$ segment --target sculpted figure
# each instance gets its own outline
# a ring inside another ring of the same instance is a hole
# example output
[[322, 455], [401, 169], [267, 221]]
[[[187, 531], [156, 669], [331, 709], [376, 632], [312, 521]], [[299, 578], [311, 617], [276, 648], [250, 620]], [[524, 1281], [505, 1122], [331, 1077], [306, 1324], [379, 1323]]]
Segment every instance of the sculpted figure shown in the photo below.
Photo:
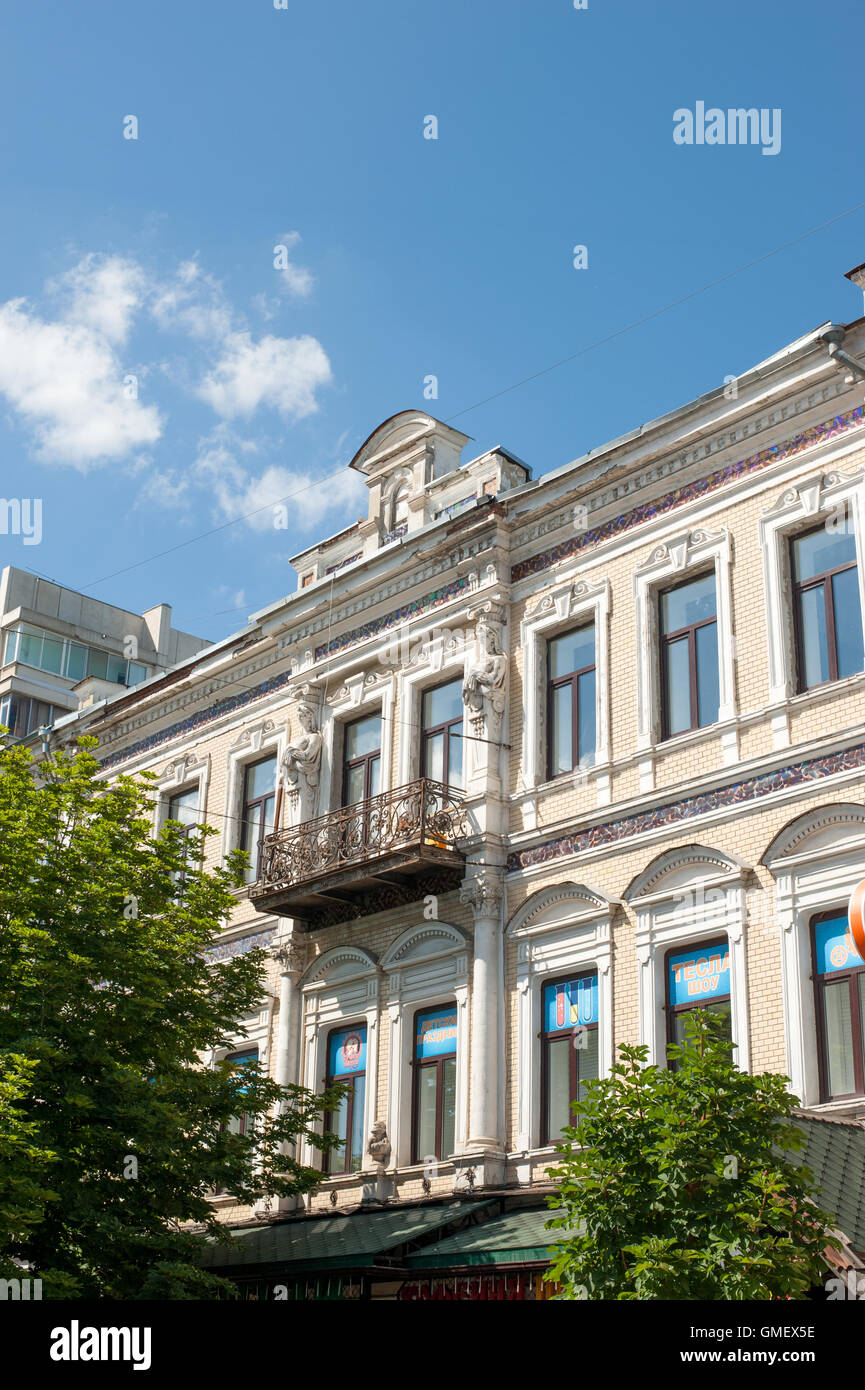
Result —
[[303, 732], [296, 742], [287, 746], [283, 754], [280, 767], [281, 774], [290, 792], [295, 792], [299, 799], [300, 821], [314, 817], [319, 782], [322, 746], [322, 735], [317, 726], [316, 712], [311, 705], [304, 703], [298, 706], [298, 717]]
[[382, 1121], [377, 1121], [373, 1126], [370, 1136], [368, 1147], [369, 1154], [375, 1162], [379, 1171], [383, 1174], [391, 1155], [391, 1147], [386, 1130], [386, 1124]]
[[463, 687], [463, 701], [470, 712], [477, 715], [484, 715], [493, 722], [503, 713], [505, 701], [505, 692], [508, 658], [502, 651], [499, 637], [496, 628], [481, 618], [477, 628], [481, 657], [477, 664], [468, 668]]

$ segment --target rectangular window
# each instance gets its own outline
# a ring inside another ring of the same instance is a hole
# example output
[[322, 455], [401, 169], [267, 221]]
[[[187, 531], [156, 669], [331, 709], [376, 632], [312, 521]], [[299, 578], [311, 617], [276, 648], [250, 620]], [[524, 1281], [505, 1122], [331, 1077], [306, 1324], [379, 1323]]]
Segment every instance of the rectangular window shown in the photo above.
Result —
[[664, 738], [718, 722], [720, 697], [715, 574], [708, 574], [676, 586], [659, 594], [659, 608], [662, 726]]
[[367, 1035], [366, 1024], [355, 1024], [331, 1032], [328, 1039], [326, 1084], [330, 1086], [335, 1082], [348, 1083], [349, 1090], [340, 1103], [338, 1110], [325, 1115], [324, 1130], [336, 1133], [343, 1143], [343, 1147], [326, 1154], [326, 1171], [332, 1174], [358, 1172], [362, 1166], [364, 1143], [364, 1117]]
[[573, 1122], [572, 1104], [584, 1098], [586, 1080], [598, 1078], [598, 973], [591, 971], [570, 978], [546, 984], [543, 989], [542, 1065], [542, 1109], [541, 1142], [547, 1144], [559, 1142], [563, 1128]]
[[381, 715], [375, 714], [361, 718], [346, 725], [344, 741], [343, 776], [343, 806], [350, 806], [369, 799], [380, 791], [381, 736]]
[[275, 799], [276, 760], [275, 755], [245, 766], [240, 847], [250, 855], [250, 862], [245, 874], [245, 883], [256, 883], [261, 870], [265, 837], [273, 830]]
[[827, 1101], [865, 1095], [865, 965], [853, 941], [846, 912], [839, 912], [815, 918], [812, 923], [813, 975], [815, 984], [821, 1099]]
[[6, 636], [4, 661], [9, 662], [14, 660], [75, 682], [91, 676], [130, 686], [137, 684], [146, 679], [148, 669], [145, 665], [85, 644], [56, 636], [39, 628], [23, 625]]
[[854, 533], [850, 530], [829, 530], [829, 522], [791, 541], [791, 561], [794, 597], [794, 620], [797, 653], [798, 689], [802, 691], [862, 671], [864, 662], [862, 617]]
[[572, 772], [575, 767], [594, 765], [596, 753], [596, 668], [594, 623], [550, 639], [547, 649], [548, 671], [548, 778]]
[[51, 725], [55, 717], [68, 712], [61, 707], [56, 707], [32, 697], [16, 696], [5, 699], [0, 710], [0, 724], [7, 726], [12, 737], [23, 738], [43, 727]]
[[429, 1158], [446, 1159], [453, 1153], [455, 1144], [457, 1016], [456, 1002], [416, 1012], [414, 1020], [413, 1082], [413, 1162], [422, 1162]]
[[422, 700], [422, 730], [421, 775], [454, 789], [463, 789], [463, 714], [462, 681], [457, 679], [424, 692]]
[[729, 946], [726, 937], [714, 941], [686, 948], [675, 948], [666, 953], [666, 1002], [668, 1043], [681, 1045], [685, 1039], [685, 1015], [698, 1007], [725, 1019], [725, 1030], [732, 1043]]

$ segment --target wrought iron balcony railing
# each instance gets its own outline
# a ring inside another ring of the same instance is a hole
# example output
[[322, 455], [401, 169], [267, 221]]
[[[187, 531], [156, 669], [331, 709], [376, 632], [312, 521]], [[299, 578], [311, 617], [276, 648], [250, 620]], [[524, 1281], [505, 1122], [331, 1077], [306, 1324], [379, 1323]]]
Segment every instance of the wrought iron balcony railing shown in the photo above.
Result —
[[[327, 917], [334, 921], [332, 893], [344, 902], [377, 886], [401, 887], [406, 901], [417, 897], [417, 892], [405, 893], [409, 877], [455, 868], [462, 860], [457, 843], [468, 834], [467, 815], [459, 795], [439, 783], [423, 777], [414, 782], [292, 827], [272, 833], [265, 840], [259, 880], [251, 890], [252, 900], [287, 914], [315, 920], [325, 902], [332, 908]], [[342, 916], [360, 915], [349, 911]]]

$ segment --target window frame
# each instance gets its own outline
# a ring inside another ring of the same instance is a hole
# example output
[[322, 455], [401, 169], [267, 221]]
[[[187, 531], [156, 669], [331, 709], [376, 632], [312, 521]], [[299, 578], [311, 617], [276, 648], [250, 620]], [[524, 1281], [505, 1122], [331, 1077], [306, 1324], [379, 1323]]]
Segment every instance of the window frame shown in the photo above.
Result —
[[[266, 830], [267, 821], [266, 808], [268, 800], [272, 801], [275, 809], [278, 760], [276, 752], [271, 752], [243, 764], [242, 773], [240, 811], [240, 831], [238, 841], [238, 848], [247, 852], [250, 859], [250, 871], [254, 873], [247, 886], [258, 882], [261, 871], [266, 834], [271, 833]], [[247, 788], [249, 775], [257, 767], [272, 760], [274, 766], [274, 786], [272, 791], [260, 797], [247, 799]], [[249, 810], [257, 805], [262, 807], [256, 853], [253, 855], [251, 846], [245, 844]]]
[[[346, 1142], [343, 1150], [332, 1149], [322, 1154], [322, 1174], [327, 1177], [343, 1177], [355, 1175], [362, 1170], [365, 1144], [362, 1136], [359, 1163], [356, 1169], [351, 1168], [351, 1139], [356, 1099], [356, 1082], [362, 1078], [364, 1082], [364, 1095], [361, 1108], [366, 1111], [367, 1088], [366, 1084], [369, 1067], [369, 1033], [368, 1022], [365, 1018], [359, 1021], [340, 1020], [327, 1030], [325, 1037], [325, 1089], [336, 1083], [350, 1083], [351, 1089], [348, 1099], [346, 1118]], [[334, 1034], [348, 1032], [353, 1029], [364, 1032], [364, 1045], [367, 1049], [366, 1064], [363, 1070], [348, 1075], [336, 1076], [330, 1073], [331, 1040]], [[323, 1132], [330, 1132], [336, 1112], [328, 1111], [323, 1114]], [[339, 1159], [343, 1160], [343, 1168], [333, 1168], [333, 1162]], [[364, 1119], [362, 1115], [361, 1130], [365, 1135]]]
[[[346, 809], [366, 803], [375, 795], [380, 794], [382, 786], [382, 764], [383, 716], [381, 710], [373, 710], [345, 722], [342, 734], [341, 808]], [[348, 732], [351, 727], [377, 715], [380, 726], [379, 747], [373, 752], [359, 755], [351, 759], [347, 758], [345, 753]], [[352, 770], [361, 765], [364, 769], [364, 795], [357, 801], [349, 802], [347, 798], [349, 775]], [[372, 784], [372, 764], [377, 761], [379, 765], [379, 793], [372, 793], [370, 789]]]
[[[545, 662], [546, 666], [546, 781], [572, 776], [575, 769], [587, 766], [594, 766], [598, 755], [597, 700], [598, 665], [598, 634], [596, 622], [593, 618], [588, 621], [549, 635], [546, 640]], [[554, 641], [585, 630], [590, 627], [594, 630], [593, 663], [555, 678], [551, 674], [551, 646]], [[571, 730], [572, 764], [569, 769], [553, 772], [554, 725], [553, 721], [554, 691], [567, 685], [571, 686]], [[595, 719], [595, 738], [591, 764], [584, 764], [579, 755], [579, 678], [589, 672], [593, 673], [595, 681], [594, 711]]]
[[[699, 722], [699, 690], [696, 631], [701, 627], [715, 626], [716, 643], [720, 643], [718, 604], [718, 581], [714, 566], [691, 573], [673, 584], [659, 587], [656, 594], [659, 653], [660, 690], [659, 694], [660, 716], [660, 742], [703, 728], [707, 729], [720, 722], [721, 693], [720, 686], [720, 644], [718, 648], [718, 715], [706, 725]], [[666, 596], [709, 576], [713, 579], [715, 592], [715, 612], [713, 617], [704, 619], [667, 633], [663, 629], [663, 601]], [[688, 643], [690, 724], [674, 732], [670, 731], [670, 712], [668, 696], [669, 648], [674, 642], [678, 642], [687, 637]]]
[[[458, 1084], [457, 1065], [459, 1046], [459, 1012], [456, 998], [440, 1004], [419, 1006], [412, 1014], [412, 1051], [411, 1064], [412, 1074], [411, 1097], [411, 1164], [420, 1164], [432, 1156], [439, 1163], [447, 1162], [450, 1156], [441, 1153], [442, 1141], [444, 1092], [444, 1062], [451, 1060], [454, 1066], [454, 1144], [457, 1136], [457, 1117], [456, 1113]], [[420, 1059], [417, 1055], [417, 1030], [419, 1016], [439, 1009], [443, 1010], [452, 1008], [457, 1018], [457, 1036], [453, 1052], [426, 1059]], [[431, 1069], [436, 1068], [436, 1102], [435, 1155], [420, 1154], [418, 1138], [418, 1100], [421, 1070], [425, 1068]]]
[[[732, 1007], [733, 961], [730, 939], [726, 934], [721, 936], [692, 942], [688, 940], [670, 945], [663, 953], [665, 1027], [667, 1048], [676, 1042], [675, 1033], [675, 1021], [678, 1016], [701, 1008], [707, 1003], [716, 1003], [727, 1002], [730, 1010], [731, 1041], [735, 1042], [732, 1031], [733, 1024]], [[730, 990], [722, 995], [717, 995], [700, 1003], [672, 1005], [670, 1001], [670, 982], [669, 959], [670, 955], [679, 955], [691, 949], [708, 952], [719, 946], [724, 948], [729, 956]], [[675, 1070], [675, 1060], [666, 1055], [666, 1065], [668, 1069]]]
[[[421, 741], [420, 774], [424, 778], [428, 777], [428, 744], [432, 737], [443, 734], [443, 785], [446, 791], [452, 789], [448, 777], [450, 762], [450, 746], [451, 738], [458, 737], [460, 745], [461, 781], [459, 785], [454, 785], [453, 790], [462, 793], [465, 789], [465, 764], [464, 760], [465, 736], [463, 731], [464, 717], [463, 712], [449, 720], [427, 727], [424, 723], [424, 702], [427, 695], [451, 685], [460, 684], [460, 677], [456, 676], [432, 686], [425, 687], [420, 693], [420, 723]], [[455, 737], [450, 731], [452, 726], [459, 724], [461, 732]]]
[[[846, 908], [842, 906], [832, 910], [822, 911], [811, 915], [808, 924], [814, 998], [820, 1104], [850, 1101], [865, 1097], [865, 1037], [863, 1033], [858, 978], [865, 974], [865, 964], [832, 972], [819, 973], [816, 948], [816, 928], [819, 923], [845, 916]], [[824, 982], [848, 980], [851, 1009], [851, 1032], [853, 1051], [854, 1082], [859, 1088], [851, 1092], [835, 1095], [830, 1094], [824, 992]]]
[[[792, 613], [794, 648], [795, 693], [800, 694], [821, 689], [846, 677], [839, 676], [834, 596], [832, 581], [836, 574], [859, 569], [854, 537], [854, 558], [847, 563], [822, 572], [806, 580], [796, 580], [795, 575], [794, 552], [796, 542], [825, 531], [829, 518], [825, 517], [820, 523], [803, 530], [794, 532], [787, 537], [789, 570], [792, 600]], [[806, 685], [804, 653], [804, 634], [802, 620], [802, 599], [805, 592], [819, 587], [823, 587], [824, 609], [826, 624], [826, 651], [829, 674], [826, 680]]]
[[[551, 978], [540, 977], [541, 1028], [539, 1033], [541, 1048], [539, 1141], [542, 1148], [561, 1142], [561, 1133], [554, 1136], [549, 1135], [549, 1081], [550, 1077], [549, 1042], [551, 1038], [561, 1039], [566, 1037], [572, 1040], [579, 1028], [595, 1030], [598, 1034], [598, 1076], [604, 1075], [604, 1060], [601, 1055], [600, 1019], [602, 1003], [599, 971], [596, 965], [584, 969]], [[578, 1024], [569, 1029], [559, 1029], [552, 1033], [546, 1027], [545, 997], [548, 989], [589, 977], [595, 977], [598, 1002], [598, 1020], [592, 1024]], [[579, 1081], [579, 1069], [576, 1055], [578, 1051], [571, 1042], [569, 1049], [569, 1083], [570, 1093], [569, 1108], [578, 1099]]]

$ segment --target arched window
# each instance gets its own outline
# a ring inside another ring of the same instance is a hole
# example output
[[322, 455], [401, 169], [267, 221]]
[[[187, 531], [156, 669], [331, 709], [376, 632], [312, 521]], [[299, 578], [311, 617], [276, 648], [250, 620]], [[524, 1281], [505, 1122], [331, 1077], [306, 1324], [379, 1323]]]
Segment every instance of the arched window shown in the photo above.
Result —
[[390, 524], [389, 529], [391, 533], [406, 526], [408, 521], [408, 506], [410, 494], [410, 490], [407, 484], [402, 484], [396, 490], [391, 501]]

